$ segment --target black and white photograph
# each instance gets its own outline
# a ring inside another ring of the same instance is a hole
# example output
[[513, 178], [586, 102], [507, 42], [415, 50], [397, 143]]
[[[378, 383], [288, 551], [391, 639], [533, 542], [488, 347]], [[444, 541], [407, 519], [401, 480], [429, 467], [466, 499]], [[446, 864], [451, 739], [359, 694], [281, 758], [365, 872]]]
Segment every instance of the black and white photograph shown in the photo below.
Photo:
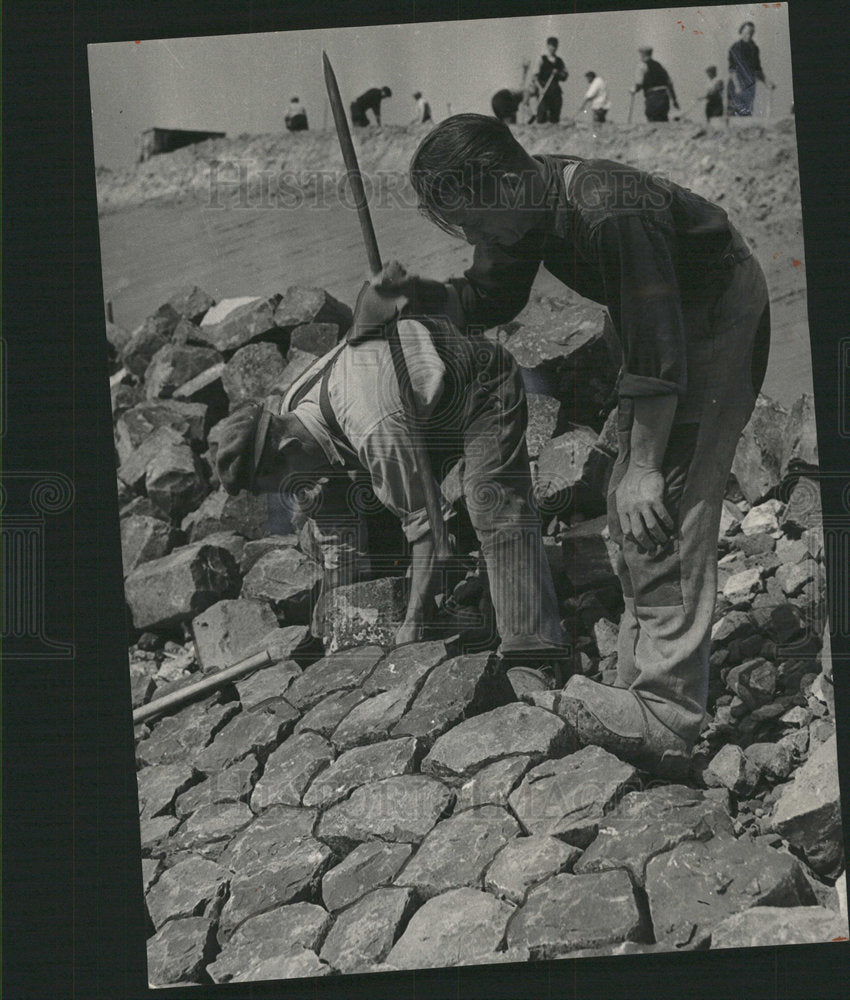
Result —
[[448, 968], [631, 956], [846, 942], [848, 919], [830, 631], [850, 624], [829, 620], [827, 562], [847, 558], [847, 524], [823, 516], [816, 410], [788, 4], [762, 3], [347, 26], [99, 42], [87, 45], [105, 339], [116, 493], [124, 592], [128, 671], [140, 849], [137, 872], [150, 987], [189, 986], [316, 979], [316, 995], [336, 995], [331, 977]]

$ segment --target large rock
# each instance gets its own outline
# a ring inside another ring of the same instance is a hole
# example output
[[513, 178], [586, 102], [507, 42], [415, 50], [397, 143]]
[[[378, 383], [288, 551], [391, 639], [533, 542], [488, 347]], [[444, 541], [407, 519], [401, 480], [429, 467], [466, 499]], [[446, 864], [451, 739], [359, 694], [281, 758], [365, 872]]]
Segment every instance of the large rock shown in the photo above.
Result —
[[537, 457], [555, 433], [560, 406], [559, 401], [551, 396], [531, 392], [527, 394], [528, 408], [528, 424], [526, 432], [526, 440], [529, 457], [533, 459]]
[[130, 336], [124, 345], [120, 357], [122, 364], [136, 377], [143, 378], [150, 361], [157, 352], [168, 343], [181, 317], [170, 306], [164, 305], [154, 314], [146, 319]]
[[574, 525], [565, 531], [562, 538], [564, 568], [569, 590], [576, 595], [588, 590], [617, 585], [618, 581], [611, 559], [611, 544], [606, 537], [607, 517], [602, 516]]
[[487, 805], [465, 811], [441, 822], [426, 836], [415, 855], [397, 878], [396, 884], [415, 888], [420, 897], [429, 898], [451, 889], [464, 886], [481, 887], [485, 870], [499, 851], [520, 832], [519, 824], [503, 807]]
[[386, 964], [392, 968], [405, 969], [460, 966], [494, 960], [503, 938], [508, 921], [514, 911], [513, 907], [485, 892], [471, 888], [461, 888], [447, 892], [428, 901], [414, 914], [404, 932], [387, 957]]
[[567, 749], [568, 730], [564, 721], [552, 713], [534, 706], [513, 702], [463, 722], [439, 737], [422, 764], [422, 772], [449, 779], [466, 779], [485, 766], [507, 757], [526, 755], [536, 764], [546, 758], [562, 755]]
[[293, 844], [311, 838], [317, 817], [316, 810], [280, 805], [268, 809], [237, 834], [219, 857], [219, 863], [235, 872], [249, 872], [263, 867], [289, 852]]
[[338, 916], [321, 949], [320, 957], [338, 971], [344, 973], [370, 971], [387, 957], [400, 930], [415, 906], [413, 890], [402, 888], [379, 888], [368, 894]]
[[571, 870], [575, 862], [581, 855], [580, 849], [548, 836], [531, 836], [512, 839], [500, 850], [487, 870], [484, 882], [485, 888], [502, 898], [518, 904], [523, 902], [528, 891], [531, 887], [555, 875]]
[[287, 366], [283, 355], [276, 344], [266, 342], [249, 344], [239, 349], [227, 363], [222, 374], [222, 383], [232, 408], [247, 400], [260, 399], [268, 394]]
[[200, 444], [204, 438], [207, 416], [207, 407], [201, 403], [170, 400], [151, 400], [139, 403], [124, 412], [117, 420], [115, 426], [116, 447], [121, 465], [125, 463], [133, 452], [158, 428], [168, 427], [181, 438], [190, 443]]
[[[156, 429], [135, 448], [128, 452], [118, 468], [119, 483], [123, 483], [132, 490], [139, 491], [144, 489], [147, 468], [156, 457], [164, 450], [186, 445], [184, 438], [173, 428], [164, 426]], [[153, 513], [165, 517], [164, 513], [149, 500]]]
[[776, 489], [779, 485], [784, 443], [783, 437], [787, 418], [787, 411], [777, 403], [759, 394], [753, 412], [740, 438], [733, 463], [732, 470], [743, 494], [750, 503], [757, 503]]
[[283, 548], [270, 551], [260, 558], [245, 577], [241, 593], [242, 597], [255, 598], [271, 602], [285, 617], [289, 624], [307, 623], [310, 619], [312, 604], [322, 579], [322, 570], [318, 563], [295, 549]]
[[206, 968], [214, 983], [241, 982], [252, 978], [252, 973], [265, 961], [297, 956], [303, 950], [318, 951], [331, 920], [330, 915], [321, 907], [306, 901], [277, 907], [264, 914], [246, 920], [225, 944], [215, 961]]
[[431, 744], [445, 731], [471, 715], [513, 701], [513, 692], [492, 653], [484, 653], [461, 656], [442, 662], [431, 670], [411, 707], [392, 731], [393, 736], [413, 735], [421, 737], [427, 744]]
[[392, 731], [409, 707], [416, 693], [415, 688], [396, 688], [363, 700], [353, 706], [334, 729], [330, 738], [339, 751], [370, 743], [377, 743], [387, 739]]
[[284, 369], [277, 376], [274, 382], [269, 388], [270, 401], [274, 402], [277, 397], [283, 397], [300, 376], [310, 368], [319, 360], [316, 355], [292, 347], [287, 353], [287, 359]]
[[330, 975], [334, 972], [330, 966], [319, 959], [315, 952], [309, 949], [302, 949], [297, 952], [287, 955], [277, 956], [260, 961], [257, 965], [251, 968], [244, 979], [250, 981], [278, 980], [283, 979], [302, 979]]
[[[352, 710], [364, 700], [364, 695], [360, 689], [345, 691], [338, 691], [326, 697], [302, 716], [296, 727], [295, 732], [313, 731], [328, 739], [340, 723]], [[333, 743], [339, 749], [339, 744]]]
[[322, 883], [322, 900], [329, 911], [340, 911], [376, 888], [390, 884], [411, 855], [412, 846], [408, 844], [391, 844], [378, 840], [361, 844], [348, 854], [345, 859], [326, 873]]
[[176, 797], [190, 787], [194, 780], [192, 766], [183, 761], [174, 764], [146, 767], [137, 773], [139, 813], [154, 817], [169, 810]]
[[167, 444], [152, 457], [145, 469], [145, 490], [148, 497], [157, 508], [173, 519], [179, 519], [187, 512], [197, 506], [209, 491], [209, 485], [199, 460], [188, 444], [182, 442]]
[[349, 691], [361, 685], [383, 656], [383, 650], [377, 646], [367, 646], [357, 649], [349, 650], [326, 657], [309, 666], [287, 691], [287, 699], [299, 709], [304, 710], [312, 707], [328, 695], [342, 691]]
[[[305, 647], [309, 642], [309, 632], [307, 627], [302, 625], [291, 625], [272, 630], [261, 636], [251, 645], [244, 650], [244, 656], [250, 656], [258, 652], [268, 651], [273, 661], [279, 661], [298, 658]], [[219, 536], [209, 536], [210, 540]]]
[[195, 758], [194, 765], [198, 771], [208, 775], [219, 773], [249, 754], [254, 754], [262, 760], [289, 734], [298, 716], [293, 708], [279, 715], [276, 710], [258, 713], [242, 712], [217, 733], [213, 741]]
[[252, 754], [248, 754], [184, 792], [175, 800], [175, 813], [183, 819], [203, 807], [229, 802], [237, 802], [246, 799], [250, 794], [260, 766], [256, 757]]
[[789, 413], [783, 435], [783, 447], [781, 455], [781, 473], [783, 477], [790, 473], [818, 469], [817, 434], [813, 395], [805, 393], [795, 401]]
[[323, 614], [323, 638], [325, 649], [331, 653], [361, 645], [372, 644], [391, 647], [396, 632], [404, 620], [406, 609], [406, 580], [402, 577], [387, 577], [379, 579], [334, 588], [325, 596]]
[[441, 783], [424, 775], [405, 775], [383, 779], [355, 789], [349, 798], [330, 807], [322, 816], [315, 835], [333, 846], [347, 849], [361, 842], [378, 838], [395, 843], [418, 843], [425, 837], [447, 811], [452, 801], [452, 793]]
[[215, 304], [215, 300], [207, 293], [196, 285], [183, 285], [176, 290], [169, 299], [167, 304], [181, 317], [185, 318], [194, 323], [199, 322], [210, 308]]
[[209, 348], [168, 343], [158, 350], [151, 360], [144, 374], [145, 392], [147, 399], [170, 398], [174, 395], [175, 391], [223, 360], [220, 353]]
[[284, 659], [268, 666], [235, 683], [241, 704], [246, 711], [253, 712], [262, 710], [271, 705], [280, 711], [279, 703], [288, 687], [296, 677], [300, 676], [302, 668], [292, 659]]
[[843, 839], [835, 735], [815, 748], [790, 785], [786, 785], [776, 806], [772, 822], [773, 828], [804, 855], [810, 866], [821, 875], [832, 878], [840, 872], [843, 864]]
[[559, 760], [547, 761], [529, 771], [521, 784], [509, 797], [509, 805], [530, 833], [556, 836], [578, 847], [586, 847], [596, 836], [603, 819], [636, 780], [637, 770], [599, 747], [590, 746]]
[[217, 704], [206, 702], [196, 702], [171, 715], [165, 717], [155, 725], [150, 736], [139, 742], [136, 748], [137, 760], [145, 764], [167, 764], [193, 760], [212, 740], [216, 732], [230, 720], [238, 709], [233, 703]]
[[760, 776], [760, 772], [751, 759], [746, 756], [739, 746], [732, 744], [726, 744], [718, 751], [705, 770], [703, 777], [707, 784], [725, 787], [737, 795], [745, 797], [753, 793], [757, 787]]
[[333, 761], [335, 752], [328, 742], [317, 734], [308, 732], [289, 737], [269, 758], [263, 775], [255, 787], [251, 797], [251, 808], [257, 813], [272, 805], [281, 804], [296, 806], [301, 804], [302, 795], [315, 775]]
[[766, 847], [727, 837], [717, 837], [706, 842], [688, 841], [649, 861], [646, 867], [646, 888], [656, 940], [675, 948], [699, 947], [707, 942], [713, 928], [728, 916], [754, 906], [794, 906], [815, 904], [815, 898], [799, 862], [791, 856]]
[[203, 968], [212, 956], [214, 945], [213, 923], [207, 917], [190, 917], [167, 922], [147, 943], [147, 956], [148, 978], [152, 986], [163, 986], [182, 983], [202, 983]]
[[507, 757], [485, 766], [463, 784], [457, 791], [457, 798], [454, 810], [455, 814], [464, 809], [489, 804], [505, 806], [511, 793], [526, 772], [536, 762], [530, 755]]
[[548, 442], [538, 456], [535, 486], [535, 496], [542, 511], [549, 515], [572, 508], [577, 499], [576, 491], [581, 480], [589, 473], [588, 464], [597, 439], [597, 433], [589, 427], [575, 426]]
[[622, 870], [598, 874], [582, 875], [559, 874], [531, 889], [525, 902], [510, 925], [507, 938], [508, 947], [527, 948], [533, 959], [553, 959], [578, 949], [612, 945], [631, 940], [641, 940], [646, 933], [636, 902], [628, 874]]
[[350, 308], [330, 295], [323, 289], [314, 287], [290, 286], [277, 305], [274, 318], [276, 324], [284, 330], [291, 331], [304, 324], [336, 324], [342, 331], [347, 331], [352, 322], [352, 313]]
[[192, 618], [220, 599], [234, 595], [239, 583], [238, 567], [231, 554], [222, 548], [202, 542], [177, 549], [168, 555], [145, 563], [127, 575], [125, 582], [125, 596], [132, 614], [134, 626], [140, 630], [167, 628]]
[[824, 943], [848, 939], [848, 928], [847, 919], [834, 911], [820, 906], [790, 907], [759, 906], [728, 917], [714, 928], [711, 935], [711, 948], [775, 947], [780, 945]]
[[175, 389], [172, 397], [177, 401], [189, 402], [204, 405], [208, 408], [211, 423], [221, 420], [227, 412], [229, 401], [222, 385], [222, 376], [226, 363], [222, 360], [206, 369]]
[[266, 340], [280, 340], [281, 333], [274, 319], [275, 299], [251, 298], [223, 300], [207, 312], [196, 332], [196, 336], [204, 343], [223, 353], [233, 352], [252, 341], [262, 338]]
[[295, 349], [320, 357], [332, 350], [339, 340], [340, 328], [336, 323], [320, 322], [307, 322], [293, 328], [290, 335], [290, 350]]
[[170, 847], [174, 851], [192, 851], [203, 856], [218, 859], [226, 845], [236, 834], [250, 823], [253, 817], [247, 806], [241, 802], [223, 802], [200, 807], [183, 824], [180, 829], [172, 838]]
[[158, 518], [140, 515], [122, 518], [120, 526], [123, 570], [125, 576], [145, 562], [165, 556], [171, 551], [177, 536], [170, 524]]
[[345, 797], [354, 789], [379, 779], [412, 773], [419, 756], [418, 741], [414, 738], [403, 738], [351, 749], [341, 755], [314, 779], [303, 796], [303, 804], [308, 807], [316, 807], [322, 810]]
[[390, 650], [375, 669], [363, 683], [363, 691], [369, 695], [397, 688], [415, 687], [436, 666], [448, 658], [448, 653], [445, 645], [441, 640], [408, 644]]
[[265, 494], [253, 495], [244, 490], [233, 496], [228, 495], [225, 490], [219, 489], [208, 496], [198, 508], [187, 515], [183, 520], [181, 526], [190, 541], [198, 541], [209, 535], [223, 531], [233, 531], [249, 539], [258, 539], [264, 535], [268, 517], [268, 500]]
[[626, 868], [637, 886], [644, 886], [646, 866], [651, 859], [687, 840], [707, 840], [716, 835], [733, 836], [732, 819], [725, 810], [701, 791], [676, 784], [629, 793], [606, 818], [600, 831], [575, 866], [575, 873], [582, 874]]
[[164, 872], [146, 898], [147, 907], [154, 927], [158, 930], [170, 919], [208, 915], [216, 900], [220, 899], [230, 880], [231, 872], [216, 863], [197, 856], [189, 856]]
[[192, 629], [197, 659], [203, 671], [208, 672], [231, 666], [243, 657], [244, 650], [253, 646], [266, 634], [277, 628], [277, 619], [267, 604], [260, 601], [240, 599], [218, 601], [192, 620]]
[[247, 919], [285, 904], [314, 898], [323, 874], [331, 863], [333, 856], [330, 848], [311, 837], [297, 842], [282, 850], [274, 860], [265, 865], [249, 871], [235, 873], [230, 885], [230, 896], [221, 914], [219, 937], [225, 940]]
[[284, 548], [298, 548], [298, 536], [294, 534], [273, 534], [269, 535], [265, 534], [261, 537], [253, 538], [245, 543], [240, 569], [243, 575], [247, 574], [261, 557], [271, 551]]

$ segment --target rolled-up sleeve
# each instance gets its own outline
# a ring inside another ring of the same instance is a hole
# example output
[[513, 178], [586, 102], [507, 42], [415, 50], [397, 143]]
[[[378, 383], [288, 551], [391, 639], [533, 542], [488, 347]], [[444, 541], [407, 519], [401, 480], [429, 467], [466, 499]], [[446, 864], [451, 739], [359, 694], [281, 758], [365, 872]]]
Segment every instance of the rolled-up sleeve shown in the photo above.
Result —
[[663, 228], [641, 215], [625, 213], [608, 217], [597, 226], [590, 237], [601, 265], [608, 307], [622, 343], [624, 361], [618, 388], [619, 395], [628, 397], [684, 394], [687, 388], [686, 348], [679, 288], [675, 272], [673, 239]]
[[479, 244], [475, 248], [472, 266], [465, 272], [463, 277], [451, 279], [449, 283], [455, 288], [462, 308], [465, 325], [488, 329], [514, 319], [527, 304], [532, 286], [540, 264], [541, 256], [524, 252], [522, 248], [513, 254], [510, 249], [490, 244]]

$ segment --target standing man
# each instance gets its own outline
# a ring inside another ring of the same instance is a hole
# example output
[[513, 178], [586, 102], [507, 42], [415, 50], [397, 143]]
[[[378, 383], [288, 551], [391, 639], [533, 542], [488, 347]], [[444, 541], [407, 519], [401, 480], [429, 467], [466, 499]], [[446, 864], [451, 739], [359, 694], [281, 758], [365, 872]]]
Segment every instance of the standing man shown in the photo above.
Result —
[[393, 96], [390, 87], [385, 86], [381, 88], [372, 88], [363, 93], [351, 103], [350, 109], [352, 124], [358, 127], [368, 127], [370, 123], [366, 113], [371, 110], [375, 118], [375, 123], [380, 126], [381, 122], [380, 110], [382, 100]]
[[723, 80], [717, 78], [717, 67], [713, 65], [706, 68], [706, 72], [709, 82], [709, 87], [701, 99], [706, 101], [705, 110], [706, 120], [709, 121], [713, 118], [723, 117], [724, 113], [723, 95], [724, 91], [724, 85]]
[[639, 50], [641, 61], [637, 73], [636, 80], [631, 92], [633, 94], [640, 90], [644, 92], [646, 120], [650, 122], [667, 122], [671, 103], [678, 110], [679, 106], [671, 80], [666, 70], [661, 64], [652, 58], [653, 48], [643, 45]]
[[623, 362], [618, 384], [618, 454], [608, 492], [608, 527], [618, 550], [618, 571], [626, 604], [619, 631], [616, 686], [605, 686], [575, 675], [564, 689], [559, 712], [572, 726], [577, 743], [598, 745], [663, 777], [684, 772], [704, 716], [708, 690], [710, 637], [717, 585], [717, 541], [724, 491], [740, 434], [749, 418], [766, 371], [770, 320], [766, 281], [757, 260], [720, 207], [669, 181], [614, 162], [567, 155], [529, 155], [506, 127], [489, 117], [465, 113], [442, 122], [419, 145], [409, 169], [422, 212], [444, 230], [475, 245], [472, 267], [443, 286], [442, 302], [430, 281], [432, 311], [450, 314], [460, 329], [471, 323], [485, 329], [511, 321], [525, 306], [540, 264], [576, 292], [607, 307], [622, 345]]
[[594, 122], [600, 123], [605, 122], [610, 105], [605, 81], [593, 71], [588, 71], [584, 74], [588, 82], [588, 88], [577, 114], [583, 113], [589, 104], [592, 113]]
[[290, 101], [288, 108], [285, 115], [285, 124], [288, 131], [297, 131], [308, 130], [308, 124], [306, 111], [300, 101], [298, 96], [293, 96]]
[[771, 90], [775, 88], [775, 83], [768, 81], [761, 66], [759, 48], [753, 39], [755, 28], [753, 21], [744, 21], [739, 30], [739, 39], [729, 49], [729, 70], [728, 99], [731, 113], [736, 116], [752, 116], [757, 80], [763, 81]]
[[425, 99], [420, 91], [413, 92], [413, 98], [416, 103], [417, 113], [410, 124], [423, 124], [432, 120], [431, 110], [429, 102]]
[[563, 61], [557, 54], [559, 42], [556, 37], [552, 36], [546, 39], [547, 50], [541, 57], [540, 63], [534, 78], [540, 97], [537, 107], [535, 120], [539, 123], [559, 123], [563, 98], [560, 83], [568, 79], [568, 72]]

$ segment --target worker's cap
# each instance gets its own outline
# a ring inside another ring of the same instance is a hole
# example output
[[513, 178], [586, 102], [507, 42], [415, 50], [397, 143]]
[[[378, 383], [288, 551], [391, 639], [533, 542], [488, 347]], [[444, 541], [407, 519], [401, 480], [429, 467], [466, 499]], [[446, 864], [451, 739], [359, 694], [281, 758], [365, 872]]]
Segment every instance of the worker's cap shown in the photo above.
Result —
[[640, 46], [638, 49], [639, 53], [642, 54], [652, 55], [653, 51], [653, 48], [649, 46]]
[[392, 96], [392, 92], [390, 88], [386, 86], [382, 87], [382, 92], [383, 96], [388, 98]]
[[706, 68], [706, 73], [710, 74], [711, 75], [715, 75], [717, 72], [717, 68], [715, 65], [711, 65], [707, 67]]
[[593, 71], [588, 71], [584, 74], [587, 79], [593, 79], [596, 77], [596, 73]]
[[421, 91], [416, 90], [418, 91], [414, 91], [412, 95], [414, 99], [418, 99], [422, 97]]

